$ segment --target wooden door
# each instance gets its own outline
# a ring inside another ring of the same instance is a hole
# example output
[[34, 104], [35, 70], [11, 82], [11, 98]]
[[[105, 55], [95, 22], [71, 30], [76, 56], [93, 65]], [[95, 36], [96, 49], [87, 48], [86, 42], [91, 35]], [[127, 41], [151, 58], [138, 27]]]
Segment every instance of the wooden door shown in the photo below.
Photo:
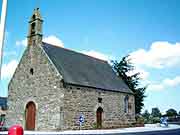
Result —
[[102, 128], [102, 117], [103, 109], [100, 107], [99, 107], [96, 112], [97, 126], [97, 128]]
[[33, 102], [29, 102], [26, 107], [26, 130], [35, 130], [35, 122], [36, 108], [34, 103]]

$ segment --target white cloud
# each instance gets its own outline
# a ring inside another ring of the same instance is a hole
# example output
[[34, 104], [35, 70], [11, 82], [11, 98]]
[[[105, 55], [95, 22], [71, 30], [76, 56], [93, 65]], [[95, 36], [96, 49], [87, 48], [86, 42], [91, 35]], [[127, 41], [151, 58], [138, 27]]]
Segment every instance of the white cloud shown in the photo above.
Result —
[[168, 78], [163, 81], [163, 85], [164, 84], [168, 86], [174, 87], [178, 85], [180, 85], [180, 76], [175, 77], [174, 79], [170, 79]]
[[162, 69], [162, 68], [176, 66], [174, 65], [180, 64], [180, 59], [179, 61], [180, 53], [180, 43], [170, 44], [172, 43], [160, 41], [158, 42], [153, 42], [149, 50], [139, 49], [137, 51], [133, 52], [130, 55], [131, 60], [132, 58], [132, 62], [138, 65], [143, 66], [155, 68]]
[[[43, 38], [43, 42], [45, 42], [55, 46], [64, 47], [64, 45], [62, 41], [63, 40], [61, 40], [57, 37], [53, 35], [51, 35]], [[19, 41], [16, 41], [16, 45], [19, 46], [27, 46], [27, 38]]]
[[149, 72], [148, 72], [143, 69], [141, 69], [140, 71], [139, 69], [140, 77], [144, 80], [146, 80], [149, 76]]
[[27, 39], [27, 38], [20, 41], [16, 41], [16, 45], [19, 46], [27, 46]]
[[53, 35], [50, 35], [50, 36], [43, 38], [43, 42], [45, 42], [51, 44], [55, 46], [64, 47], [64, 43], [61, 41], [63, 40], [61, 40], [57, 37]]
[[164, 85], [162, 84], [151, 84], [148, 86], [148, 90], [155, 91], [160, 91], [164, 89]]
[[111, 56], [106, 54], [103, 54], [103, 53], [92, 50], [88, 51], [81, 51], [81, 53], [82, 53], [89, 56], [94, 57], [98, 59], [105, 60], [105, 61], [109, 61], [113, 59], [115, 59]]
[[126, 75], [130, 75], [128, 76], [135, 74], [136, 73], [140, 73], [140, 78], [144, 80], [146, 80], [149, 76], [149, 72], [148, 72], [143, 69], [139, 67], [135, 67], [134, 70], [133, 70], [127, 73], [129, 74]]
[[18, 61], [14, 60], [11, 60], [9, 63], [5, 64], [2, 65], [1, 73], [2, 77], [2, 79], [4, 79], [11, 78], [18, 64]]
[[162, 82], [163, 83], [158, 83], [150, 84], [148, 88], [149, 90], [156, 91], [163, 90], [167, 88], [172, 87], [180, 86], [180, 76], [176, 76], [176, 77], [172, 79], [168, 78], [164, 79]]

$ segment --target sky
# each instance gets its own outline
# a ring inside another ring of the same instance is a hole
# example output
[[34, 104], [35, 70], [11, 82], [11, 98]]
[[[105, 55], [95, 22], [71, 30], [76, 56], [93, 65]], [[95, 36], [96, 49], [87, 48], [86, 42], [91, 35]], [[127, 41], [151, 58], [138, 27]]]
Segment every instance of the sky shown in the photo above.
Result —
[[136, 68], [134, 72], [141, 72], [142, 85], [148, 85], [146, 92], [146, 96], [143, 110], [148, 109], [151, 113], [151, 108], [158, 107], [163, 113], [170, 108], [175, 108], [179, 113], [180, 109], [179, 99], [180, 93], [180, 35], [180, 8], [178, 8], [180, 1], [176, 0], [104, 0], [34, 0], [9, 0], [8, 4], [4, 46], [1, 87], [0, 92], [0, 96], [8, 96], [8, 84], [27, 45], [26, 40], [28, 29], [28, 22], [33, 12], [34, 8], [39, 7], [44, 21], [43, 26], [43, 40], [54, 44], [90, 55], [107, 61], [114, 60], [120, 61], [123, 56], [129, 55], [133, 63]]

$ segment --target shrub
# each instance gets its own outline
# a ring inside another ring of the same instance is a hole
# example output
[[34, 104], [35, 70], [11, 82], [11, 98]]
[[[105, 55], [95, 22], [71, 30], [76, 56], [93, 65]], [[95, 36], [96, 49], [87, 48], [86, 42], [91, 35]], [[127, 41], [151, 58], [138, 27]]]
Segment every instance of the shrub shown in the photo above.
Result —
[[141, 115], [137, 115], [136, 118], [136, 123], [139, 124], [144, 124], [144, 119]]
[[160, 122], [160, 118], [158, 117], [154, 117], [150, 116], [149, 119], [150, 120], [146, 123], [151, 124], [159, 123]]

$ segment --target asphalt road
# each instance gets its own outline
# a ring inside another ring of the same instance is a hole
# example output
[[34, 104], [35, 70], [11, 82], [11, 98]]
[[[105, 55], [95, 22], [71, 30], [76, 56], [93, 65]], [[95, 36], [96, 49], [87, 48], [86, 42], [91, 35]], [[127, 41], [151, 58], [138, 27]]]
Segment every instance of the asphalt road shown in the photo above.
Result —
[[180, 129], [175, 129], [177, 130], [173, 130], [159, 131], [148, 132], [134, 133], [130, 133], [118, 134], [114, 134], [117, 135], [180, 135]]
[[[141, 132], [137, 133], [123, 133], [109, 134], [104, 134], [107, 135], [180, 135], [180, 129], [175, 129], [177, 130], [171, 130], [161, 131], [147, 132], [142, 132], [140, 133]], [[95, 135], [94, 133], [93, 135]]]

